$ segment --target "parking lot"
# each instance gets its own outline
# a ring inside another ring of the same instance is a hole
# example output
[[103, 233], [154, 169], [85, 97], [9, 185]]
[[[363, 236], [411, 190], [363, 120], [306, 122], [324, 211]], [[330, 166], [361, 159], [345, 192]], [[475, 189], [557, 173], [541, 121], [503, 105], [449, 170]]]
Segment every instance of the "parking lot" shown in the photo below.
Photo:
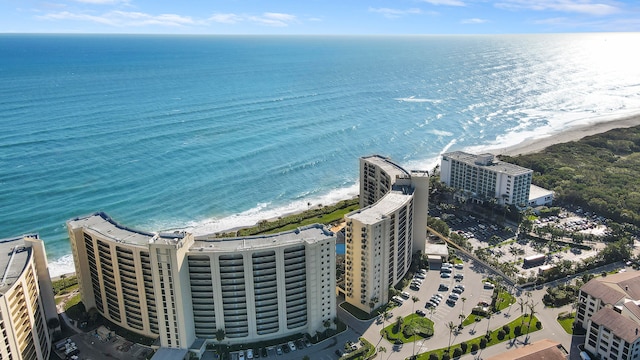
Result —
[[[410, 286], [403, 290], [409, 297], [399, 306], [392, 310], [392, 320], [399, 316], [406, 316], [418, 310], [423, 311], [426, 317], [434, 321], [434, 330], [436, 334], [449, 334], [447, 324], [451, 321], [458, 325], [461, 321], [460, 315], [462, 314], [466, 317], [479, 302], [491, 302], [492, 288], [485, 287], [483, 283], [488, 275], [483, 267], [474, 265], [474, 261], [465, 261], [464, 263], [451, 266], [451, 272], [441, 272], [436, 269], [427, 270], [422, 283], [419, 287]], [[412, 299], [415, 295], [420, 300], [414, 304]], [[463, 291], [456, 290], [456, 286], [463, 286]], [[440, 301], [432, 301], [431, 299], [439, 297]]]
[[79, 351], [78, 358], [84, 360], [121, 359], [143, 360], [153, 351], [151, 349], [141, 345], [130, 342], [118, 336], [114, 336], [109, 339], [101, 339], [94, 333], [89, 332], [74, 335], [70, 338], [76, 345]]

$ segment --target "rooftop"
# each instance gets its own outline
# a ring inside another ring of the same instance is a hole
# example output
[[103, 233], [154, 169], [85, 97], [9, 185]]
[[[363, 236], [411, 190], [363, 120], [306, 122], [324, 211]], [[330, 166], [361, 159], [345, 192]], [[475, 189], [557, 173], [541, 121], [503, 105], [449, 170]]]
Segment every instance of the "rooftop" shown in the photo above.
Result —
[[450, 158], [472, 166], [486, 169], [494, 172], [503, 173], [515, 176], [534, 172], [532, 170], [513, 164], [497, 160], [493, 160], [484, 165], [484, 161], [489, 154], [476, 155], [460, 151], [456, 151], [443, 154], [442, 157]]
[[5, 239], [0, 239], [0, 296], [4, 295], [7, 290], [12, 286], [22, 273], [28, 261], [32, 251], [31, 247], [25, 246], [24, 237], [33, 237], [38, 238], [38, 234], [32, 234], [15, 238]]
[[183, 349], [169, 348], [162, 347], [157, 350], [151, 360], [182, 360], [186, 358], [188, 351], [187, 349]]
[[541, 187], [532, 184], [531, 183], [530, 188], [529, 200], [533, 200], [537, 199], [551, 195], [553, 195], [553, 191], [545, 189]]
[[373, 155], [369, 156], [363, 157], [361, 158], [379, 167], [389, 175], [393, 179], [400, 177], [408, 177], [411, 175], [406, 170], [397, 164], [393, 162], [390, 158], [384, 157], [380, 155]]
[[522, 347], [488, 358], [487, 360], [541, 360], [539, 359], [548, 360], [564, 360], [568, 359], [568, 353], [562, 346], [560, 343], [548, 339], [544, 339]]
[[162, 239], [166, 241], [176, 241], [183, 238], [186, 234], [182, 232], [166, 233], [156, 234], [133, 229], [120, 225], [103, 212], [98, 212], [88, 216], [75, 218], [67, 222], [70, 228], [76, 228], [83, 227], [99, 233], [115, 242], [137, 245], [146, 245], [157, 240]]
[[620, 338], [632, 344], [640, 337], [640, 324], [627, 317], [620, 314], [611, 308], [605, 307], [598, 311], [591, 317], [591, 321], [596, 324], [603, 326]]
[[364, 224], [373, 224], [377, 223], [383, 219], [388, 215], [406, 204], [411, 198], [411, 194], [407, 194], [399, 191], [390, 191], [376, 203], [366, 208], [357, 210], [347, 215], [350, 218], [361, 222]]
[[595, 298], [601, 299], [606, 304], [610, 304], [614, 305], [624, 298], [635, 300], [640, 300], [640, 272], [634, 271], [623, 272], [595, 278], [591, 280], [581, 287], [581, 291]]
[[272, 234], [268, 234], [234, 238], [210, 238], [206, 236], [195, 237], [196, 240], [190, 248], [191, 251], [203, 251], [207, 250], [214, 251], [238, 251], [273, 247], [274, 244], [287, 245], [300, 243], [301, 241], [314, 242], [330, 239], [335, 237], [334, 233], [330, 231], [324, 226], [320, 224], [313, 224], [293, 230]]

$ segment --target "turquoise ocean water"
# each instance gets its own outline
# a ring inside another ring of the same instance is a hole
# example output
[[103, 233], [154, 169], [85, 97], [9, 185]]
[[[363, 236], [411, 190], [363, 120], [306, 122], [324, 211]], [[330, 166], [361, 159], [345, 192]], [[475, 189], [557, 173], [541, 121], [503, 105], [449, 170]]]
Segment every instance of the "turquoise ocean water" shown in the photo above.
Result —
[[605, 121], [640, 112], [640, 58], [634, 46], [640, 42], [640, 34], [605, 34], [556, 35], [349, 37], [35, 35], [0, 35], [0, 239], [37, 231], [45, 241], [53, 275], [72, 270], [65, 220], [102, 210], [124, 225], [150, 231], [184, 227], [198, 234], [223, 230], [319, 204], [326, 204], [357, 194], [358, 157], [375, 153], [386, 155], [408, 168], [431, 169], [440, 153], [449, 149], [479, 150], [515, 144], [525, 139], [543, 136], [579, 124]]

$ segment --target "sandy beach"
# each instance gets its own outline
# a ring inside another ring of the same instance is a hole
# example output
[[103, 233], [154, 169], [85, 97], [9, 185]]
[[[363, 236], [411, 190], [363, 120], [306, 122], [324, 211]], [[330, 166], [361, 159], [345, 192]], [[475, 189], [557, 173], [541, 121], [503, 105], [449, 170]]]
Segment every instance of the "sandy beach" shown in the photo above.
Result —
[[638, 114], [618, 119], [593, 124], [571, 127], [562, 131], [545, 137], [530, 139], [509, 147], [503, 148], [488, 149], [487, 152], [499, 155], [508, 155], [513, 156], [522, 154], [526, 154], [538, 152], [554, 144], [576, 141], [584, 137], [606, 132], [613, 129], [620, 128], [627, 128], [640, 125], [640, 114]]

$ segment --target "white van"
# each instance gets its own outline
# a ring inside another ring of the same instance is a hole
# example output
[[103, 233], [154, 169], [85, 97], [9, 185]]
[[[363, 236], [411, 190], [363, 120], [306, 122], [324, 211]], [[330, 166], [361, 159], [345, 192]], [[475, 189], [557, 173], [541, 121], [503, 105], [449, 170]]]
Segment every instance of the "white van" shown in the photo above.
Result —
[[579, 354], [579, 355], [581, 359], [582, 360], [591, 360], [590, 356], [584, 351], [581, 351]]

